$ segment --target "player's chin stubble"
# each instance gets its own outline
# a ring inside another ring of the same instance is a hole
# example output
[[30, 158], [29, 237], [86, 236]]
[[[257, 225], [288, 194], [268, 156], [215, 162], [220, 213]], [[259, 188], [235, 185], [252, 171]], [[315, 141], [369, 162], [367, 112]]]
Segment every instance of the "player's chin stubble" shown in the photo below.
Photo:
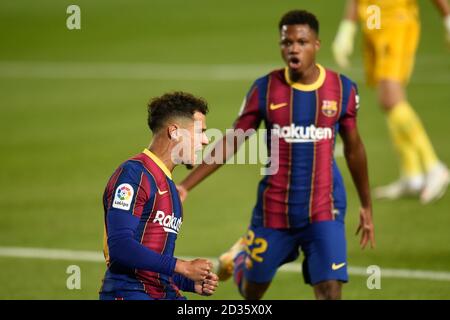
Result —
[[302, 77], [302, 75], [301, 71], [293, 69], [289, 69], [289, 73], [291, 80], [291, 81], [296, 82], [298, 82]]

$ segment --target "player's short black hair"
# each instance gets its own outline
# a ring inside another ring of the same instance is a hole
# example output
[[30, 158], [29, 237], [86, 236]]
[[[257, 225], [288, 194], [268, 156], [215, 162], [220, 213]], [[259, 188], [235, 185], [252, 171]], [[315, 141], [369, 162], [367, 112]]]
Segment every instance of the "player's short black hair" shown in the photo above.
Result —
[[305, 10], [292, 10], [283, 15], [279, 22], [279, 30], [281, 30], [284, 25], [307, 24], [312, 30], [314, 30], [317, 35], [319, 34], [319, 22], [315, 15]]
[[148, 125], [151, 131], [155, 133], [164, 126], [167, 120], [173, 117], [184, 117], [192, 119], [195, 112], [200, 112], [206, 115], [208, 108], [207, 102], [202, 98], [196, 97], [189, 93], [178, 91], [175, 92], [167, 93], [159, 97], [156, 97], [150, 100], [148, 104]]

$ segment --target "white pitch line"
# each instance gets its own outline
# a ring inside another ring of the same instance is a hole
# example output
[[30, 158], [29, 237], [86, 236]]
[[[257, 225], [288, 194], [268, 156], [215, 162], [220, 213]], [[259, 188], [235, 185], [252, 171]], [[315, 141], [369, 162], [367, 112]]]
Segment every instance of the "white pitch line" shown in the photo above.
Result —
[[[0, 247], [0, 257], [41, 259], [50, 260], [97, 262], [104, 262], [104, 258], [102, 252], [90, 251], [67, 250], [61, 249], [35, 248], [13, 247]], [[427, 270], [419, 270], [399, 269], [381, 268], [381, 276], [385, 278], [397, 278], [422, 280], [445, 281], [450, 281], [450, 272], [444, 271], [440, 272]], [[301, 272], [301, 263], [288, 263], [280, 268], [279, 271], [284, 272]], [[363, 276], [368, 276], [365, 267], [348, 266], [348, 271], [350, 275]], [[217, 264], [216, 258], [210, 257], [206, 257], [216, 264]], [[190, 260], [194, 259], [194, 257], [187, 257], [180, 257], [181, 259]]]
[[5, 257], [26, 258], [30, 258], [52, 260], [73, 260], [93, 262], [105, 262], [102, 252], [90, 251], [67, 250], [61, 249], [35, 248], [15, 247], [0, 247], [0, 256]]
[[0, 78], [26, 78], [63, 79], [113, 79], [136, 80], [180, 80], [184, 81], [207, 80], [253, 80], [278, 66], [267, 65], [205, 64], [166, 64], [144, 63], [106, 63], [84, 62], [52, 62], [0, 61]]
[[[271, 70], [282, 67], [281, 63], [275, 64], [178, 64], [152, 63], [102, 62], [75, 62], [63, 61], [59, 62], [53, 61], [0, 61], [0, 78], [9, 79], [99, 79], [126, 80], [197, 81], [252, 81]], [[446, 84], [450, 83], [449, 73], [441, 72], [426, 71], [426, 75], [413, 76], [412, 82], [416, 84]], [[364, 81], [364, 71], [360, 68], [354, 67], [347, 70], [355, 81]]]

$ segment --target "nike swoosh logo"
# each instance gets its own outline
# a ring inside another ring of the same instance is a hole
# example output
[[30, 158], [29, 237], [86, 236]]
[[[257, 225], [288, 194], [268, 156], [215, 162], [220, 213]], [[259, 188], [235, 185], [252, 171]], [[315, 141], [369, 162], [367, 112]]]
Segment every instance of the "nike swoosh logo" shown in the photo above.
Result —
[[161, 191], [159, 188], [158, 191], [159, 195], [163, 195], [167, 193], [169, 191], [165, 190], [167, 191]]
[[275, 104], [271, 103], [270, 106], [270, 110], [276, 110], [284, 107], [288, 105], [287, 103], [283, 103]]
[[332, 270], [334, 270], [334, 271], [339, 269], [345, 266], [346, 264], [345, 262], [343, 263], [338, 264], [334, 263], [332, 265]]

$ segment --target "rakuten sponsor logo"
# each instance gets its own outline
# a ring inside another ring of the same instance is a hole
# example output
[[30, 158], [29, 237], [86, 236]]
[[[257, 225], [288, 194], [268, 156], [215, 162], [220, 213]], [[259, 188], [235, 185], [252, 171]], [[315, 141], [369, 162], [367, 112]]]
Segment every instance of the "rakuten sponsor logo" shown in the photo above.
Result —
[[173, 213], [171, 215], [167, 215], [162, 211], [157, 211], [155, 217], [153, 221], [153, 223], [158, 223], [162, 226], [163, 226], [164, 231], [172, 233], [178, 234], [179, 231], [182, 223], [182, 219], [174, 216]]
[[332, 128], [326, 127], [316, 127], [312, 125], [306, 127], [302, 126], [295, 126], [295, 124], [291, 124], [290, 126], [285, 126], [281, 127], [277, 124], [275, 124], [272, 129], [272, 134], [279, 137], [284, 139], [287, 143], [309, 143], [318, 141], [323, 140], [333, 139], [333, 132]]

